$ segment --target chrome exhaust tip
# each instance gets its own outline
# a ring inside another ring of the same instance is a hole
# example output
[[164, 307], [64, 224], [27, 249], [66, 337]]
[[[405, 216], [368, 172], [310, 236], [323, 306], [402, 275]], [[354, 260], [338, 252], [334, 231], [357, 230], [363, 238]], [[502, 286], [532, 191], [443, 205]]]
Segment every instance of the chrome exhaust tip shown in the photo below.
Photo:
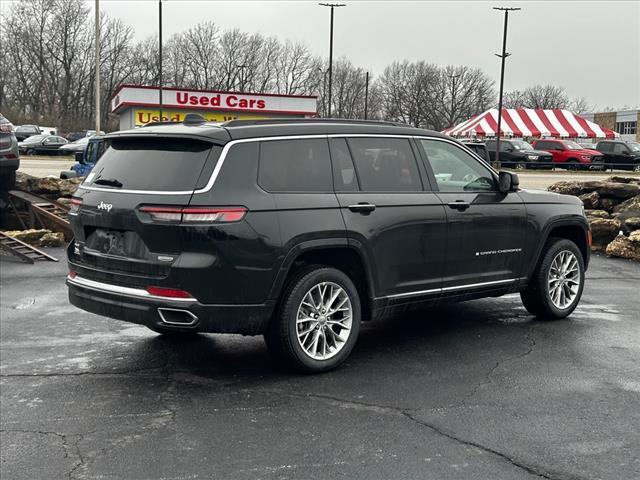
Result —
[[158, 313], [163, 323], [168, 325], [177, 326], [194, 326], [198, 321], [198, 317], [188, 310], [169, 308], [158, 308]]

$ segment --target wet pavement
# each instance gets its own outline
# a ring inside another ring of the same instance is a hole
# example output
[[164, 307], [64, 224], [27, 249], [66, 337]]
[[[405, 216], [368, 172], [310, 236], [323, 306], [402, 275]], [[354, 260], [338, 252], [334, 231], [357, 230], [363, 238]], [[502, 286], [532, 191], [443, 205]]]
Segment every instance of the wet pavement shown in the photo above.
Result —
[[[594, 256], [581, 305], [567, 321], [541, 322], [528, 315], [515, 295], [442, 307], [364, 325], [358, 343], [347, 364], [337, 371], [315, 377], [292, 374], [272, 362], [260, 337], [201, 335], [191, 339], [167, 340], [142, 327], [83, 313], [67, 303], [64, 262], [23, 265], [1, 258], [0, 361], [1, 479], [280, 479], [284, 478], [413, 479], [640, 479], [640, 264]], [[63, 259], [60, 248], [53, 253]]]

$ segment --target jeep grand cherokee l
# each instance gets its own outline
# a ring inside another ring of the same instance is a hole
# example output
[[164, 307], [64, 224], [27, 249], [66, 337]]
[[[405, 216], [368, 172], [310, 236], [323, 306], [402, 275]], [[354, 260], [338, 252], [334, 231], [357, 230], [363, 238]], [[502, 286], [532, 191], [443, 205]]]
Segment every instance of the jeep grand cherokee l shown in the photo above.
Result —
[[71, 220], [76, 239], [68, 246], [69, 273], [67, 281], [71, 303], [90, 312], [144, 325], [161, 334], [178, 335], [200, 332], [263, 334], [270, 350], [305, 372], [319, 372], [334, 368], [345, 360], [355, 344], [361, 321], [378, 318], [400, 308], [520, 292], [525, 307], [535, 315], [550, 319], [566, 317], [576, 308], [582, 292], [589, 255], [589, 231], [579, 198], [519, 189], [516, 174], [496, 171], [457, 141], [436, 132], [384, 123], [312, 119], [308, 120], [238, 120], [220, 124], [191, 120], [185, 124], [157, 125], [107, 135], [109, 147], [75, 194]]

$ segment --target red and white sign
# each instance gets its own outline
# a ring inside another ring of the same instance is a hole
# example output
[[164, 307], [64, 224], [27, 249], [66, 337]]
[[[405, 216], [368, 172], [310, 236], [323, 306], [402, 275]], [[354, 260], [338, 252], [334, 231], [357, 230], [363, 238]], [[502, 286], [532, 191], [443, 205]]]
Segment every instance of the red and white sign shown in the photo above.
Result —
[[[311, 116], [317, 114], [317, 96], [303, 96], [212, 91], [191, 90], [174, 88], [163, 88], [163, 107], [173, 109], [193, 109], [289, 115], [300, 115]], [[158, 107], [159, 101], [159, 93], [157, 87], [126, 85], [122, 85], [116, 92], [112, 99], [112, 112], [116, 113], [124, 108], [133, 106]]]

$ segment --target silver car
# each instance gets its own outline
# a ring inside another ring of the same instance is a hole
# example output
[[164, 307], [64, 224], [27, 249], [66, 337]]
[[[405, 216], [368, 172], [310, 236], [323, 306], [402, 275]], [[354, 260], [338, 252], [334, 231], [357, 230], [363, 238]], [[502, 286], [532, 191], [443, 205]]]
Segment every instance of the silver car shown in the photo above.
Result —
[[14, 126], [0, 112], [0, 191], [6, 191], [12, 189], [15, 183], [16, 176], [16, 172], [20, 164], [18, 148], [18, 143], [14, 133]]

